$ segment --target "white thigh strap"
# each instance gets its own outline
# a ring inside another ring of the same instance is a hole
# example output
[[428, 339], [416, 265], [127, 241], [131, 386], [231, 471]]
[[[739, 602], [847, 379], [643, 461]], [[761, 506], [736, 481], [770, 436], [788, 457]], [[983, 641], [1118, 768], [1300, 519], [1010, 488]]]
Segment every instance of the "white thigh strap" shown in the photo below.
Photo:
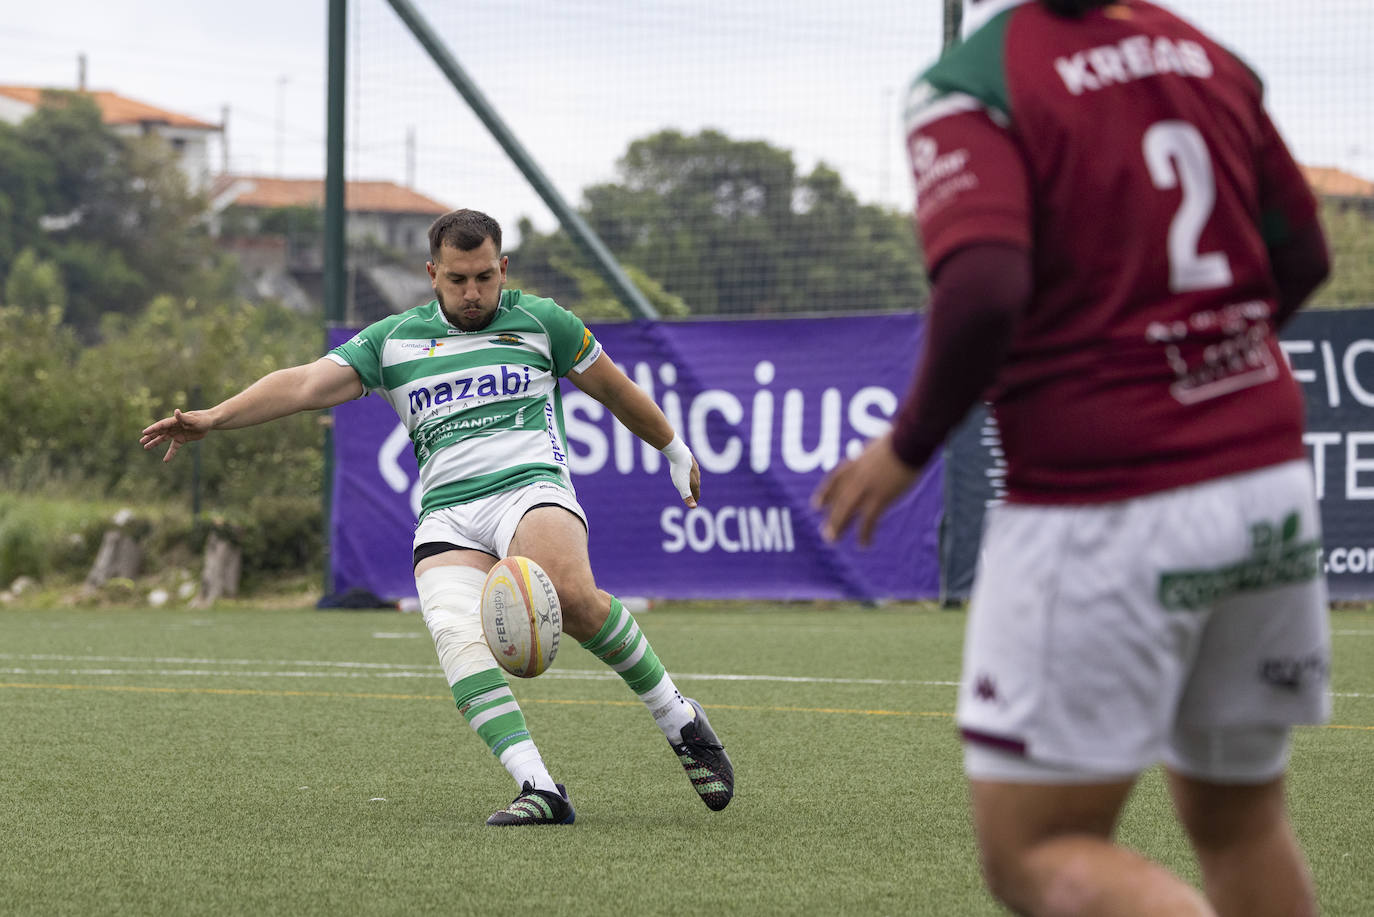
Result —
[[496, 663], [482, 633], [479, 605], [486, 576], [482, 571], [467, 566], [445, 565], [429, 569], [416, 578], [423, 618], [433, 638], [440, 662], [451, 686], [464, 677], [495, 667]]
[[430, 568], [415, 579], [422, 612], [426, 622], [432, 629], [437, 622], [431, 621], [432, 615], [470, 617], [480, 622], [477, 613], [486, 574], [475, 568], [457, 565], [443, 565]]

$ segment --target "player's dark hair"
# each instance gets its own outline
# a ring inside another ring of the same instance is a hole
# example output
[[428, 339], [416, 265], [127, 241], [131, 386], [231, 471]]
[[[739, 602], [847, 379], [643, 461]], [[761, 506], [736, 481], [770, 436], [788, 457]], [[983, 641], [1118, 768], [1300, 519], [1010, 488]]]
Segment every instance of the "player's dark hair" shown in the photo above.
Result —
[[471, 251], [480, 247], [487, 238], [492, 239], [498, 255], [501, 251], [502, 235], [500, 226], [496, 220], [484, 213], [469, 209], [457, 209], [444, 214], [434, 221], [428, 231], [428, 236], [431, 259], [437, 263], [442, 245], [448, 245], [462, 251]]
[[1072, 18], [1077, 18], [1094, 9], [1111, 5], [1117, 0], [1039, 0], [1041, 6], [1057, 16]]

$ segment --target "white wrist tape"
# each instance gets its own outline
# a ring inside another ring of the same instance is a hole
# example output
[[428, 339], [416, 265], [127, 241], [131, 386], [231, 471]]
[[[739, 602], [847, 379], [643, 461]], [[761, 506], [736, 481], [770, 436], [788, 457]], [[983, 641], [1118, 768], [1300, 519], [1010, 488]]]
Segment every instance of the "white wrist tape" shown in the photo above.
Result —
[[673, 484], [677, 489], [681, 497], [685, 499], [691, 496], [691, 488], [690, 477], [693, 460], [691, 451], [679, 435], [675, 434], [672, 440], [659, 451], [668, 459], [670, 477]]

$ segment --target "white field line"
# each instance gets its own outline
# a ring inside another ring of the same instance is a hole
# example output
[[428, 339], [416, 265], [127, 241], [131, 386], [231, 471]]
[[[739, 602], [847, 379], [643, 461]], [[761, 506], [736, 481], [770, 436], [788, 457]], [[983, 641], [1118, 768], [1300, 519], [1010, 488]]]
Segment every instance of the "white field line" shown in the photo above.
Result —
[[[23, 662], [124, 663], [187, 666], [256, 666], [258, 670], [199, 668], [103, 668], [97, 667], [63, 668], [0, 667], [0, 674], [69, 675], [149, 675], [167, 677], [189, 677], [384, 678], [438, 678], [443, 676], [438, 666], [311, 660], [220, 659], [187, 657], [142, 657], [128, 656], [0, 653], [0, 660]], [[958, 681], [915, 680], [706, 673], [674, 673], [674, 679], [757, 682], [956, 687]], [[545, 673], [544, 678], [579, 680], [614, 680], [620, 677], [611, 670], [556, 669]], [[286, 667], [278, 670], [267, 670], [272, 666]]]
[[255, 671], [239, 669], [218, 671], [210, 669], [156, 669], [44, 668], [0, 667], [0, 674], [26, 675], [107, 676], [148, 675], [160, 677], [307, 678], [442, 678], [442, 672], [429, 671], [372, 673], [368, 672], [288, 671]]
[[[193, 668], [54, 668], [0, 667], [0, 674], [12, 675], [119, 676], [265, 678], [442, 678], [442, 672], [436, 667], [364, 662], [243, 659], [220, 660], [205, 658], [38, 654], [0, 654], [0, 659], [36, 662], [110, 662], [267, 667], [276, 665], [301, 668], [272, 670]], [[959, 681], [885, 679], [717, 673], [672, 673], [675, 680], [817, 684], [844, 684], [901, 687], [958, 687]], [[541, 678], [559, 680], [614, 680], [620, 677], [610, 670], [553, 669], [543, 674]], [[1356, 692], [1328, 692], [1333, 698], [1364, 699], [1374, 695]]]
[[0, 653], [0, 659], [35, 661], [76, 662], [121, 662], [196, 665], [200, 664], [233, 666], [237, 665], [260, 666], [285, 666], [306, 667], [319, 666], [339, 668], [378, 669], [418, 669], [416, 665], [380, 663], [299, 660], [229, 659], [191, 657], [161, 657], [93, 655], [39, 654], [16, 654]]

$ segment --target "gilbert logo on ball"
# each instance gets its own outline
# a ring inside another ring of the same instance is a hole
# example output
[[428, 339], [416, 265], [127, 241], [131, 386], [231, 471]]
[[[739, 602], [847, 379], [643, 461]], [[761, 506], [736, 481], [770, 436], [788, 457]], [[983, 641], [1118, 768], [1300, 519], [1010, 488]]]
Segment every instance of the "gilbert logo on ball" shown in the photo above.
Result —
[[526, 557], [510, 556], [499, 561], [488, 573], [483, 589], [480, 610], [484, 636], [498, 664], [509, 673], [519, 677], [535, 677], [547, 670], [555, 658], [562, 630], [561, 609], [552, 581], [538, 564]]

